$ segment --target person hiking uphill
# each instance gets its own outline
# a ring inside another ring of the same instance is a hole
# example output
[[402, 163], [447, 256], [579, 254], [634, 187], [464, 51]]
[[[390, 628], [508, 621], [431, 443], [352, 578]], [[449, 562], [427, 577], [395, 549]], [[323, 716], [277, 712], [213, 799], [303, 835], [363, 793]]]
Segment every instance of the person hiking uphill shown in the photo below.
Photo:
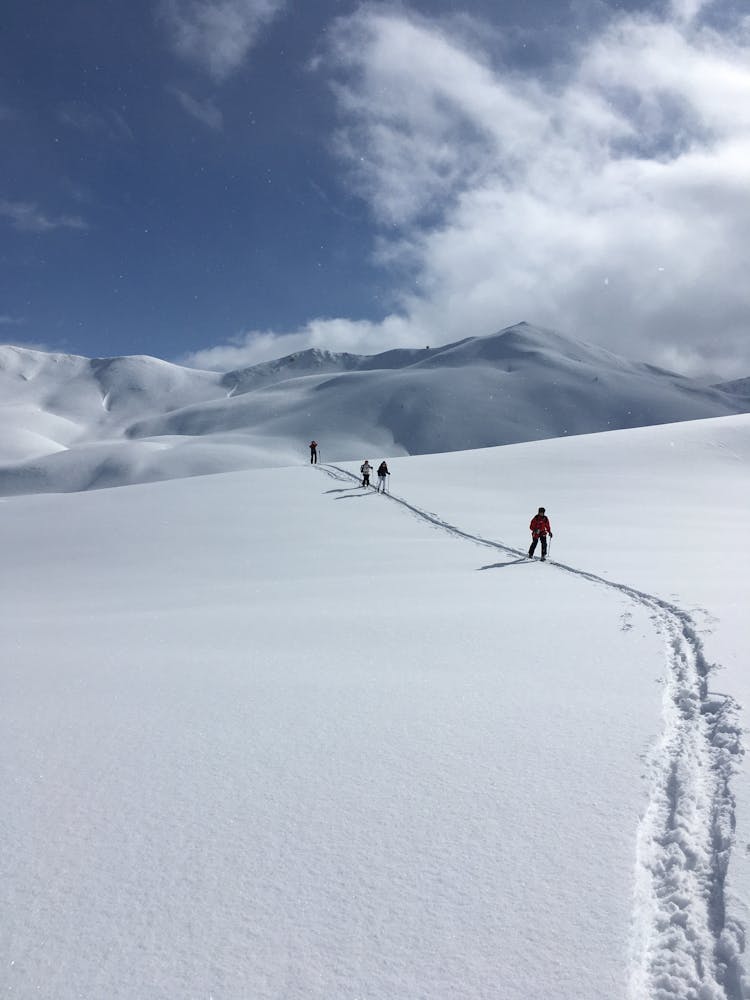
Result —
[[317, 452], [318, 446], [316, 441], [312, 440], [309, 445], [310, 451], [310, 460], [311, 464], [317, 464]]
[[390, 475], [387, 465], [384, 459], [379, 466], [377, 471], [378, 479], [378, 486], [377, 491], [385, 493], [386, 476]]
[[373, 468], [369, 461], [370, 460], [365, 460], [360, 469], [362, 476], [362, 486], [366, 487], [370, 485], [370, 474]]
[[551, 538], [553, 537], [549, 520], [546, 515], [544, 507], [540, 507], [537, 514], [533, 517], [530, 523], [530, 529], [532, 533], [532, 542], [528, 552], [529, 558], [533, 558], [537, 543], [541, 540], [541, 561], [545, 561], [547, 553], [547, 534]]

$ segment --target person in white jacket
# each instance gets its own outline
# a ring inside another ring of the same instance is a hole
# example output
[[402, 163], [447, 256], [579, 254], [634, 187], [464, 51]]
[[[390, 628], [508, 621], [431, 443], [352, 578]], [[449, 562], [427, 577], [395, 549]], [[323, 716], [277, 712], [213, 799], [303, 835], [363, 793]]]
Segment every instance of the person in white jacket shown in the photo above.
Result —
[[370, 474], [373, 468], [369, 461], [370, 460], [365, 460], [360, 469], [362, 476], [362, 486], [366, 487], [370, 485]]

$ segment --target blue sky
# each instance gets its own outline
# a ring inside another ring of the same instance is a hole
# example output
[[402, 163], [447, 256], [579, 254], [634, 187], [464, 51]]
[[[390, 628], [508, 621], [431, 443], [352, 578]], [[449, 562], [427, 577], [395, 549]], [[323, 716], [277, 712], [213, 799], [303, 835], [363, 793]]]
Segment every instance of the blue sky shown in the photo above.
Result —
[[747, 375], [749, 371], [750, 20], [740, 4], [683, 0], [655, 3], [556, 2], [363, 4], [336, 0], [142, 0], [56, 3], [6, 0], [0, 47], [0, 339], [93, 356], [144, 353], [224, 369], [312, 346], [367, 352], [483, 334], [523, 319], [696, 374]]

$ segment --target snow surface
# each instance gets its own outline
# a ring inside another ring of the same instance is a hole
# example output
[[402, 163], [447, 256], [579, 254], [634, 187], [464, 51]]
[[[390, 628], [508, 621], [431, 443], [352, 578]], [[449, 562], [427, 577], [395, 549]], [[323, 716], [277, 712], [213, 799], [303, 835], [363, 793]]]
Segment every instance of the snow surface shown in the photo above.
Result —
[[[5, 627], [2, 633], [0, 931], [3, 994], [23, 998], [227, 998], [595, 1000], [715, 1000], [750, 996], [740, 954], [750, 894], [750, 782], [741, 751], [749, 704], [746, 610], [750, 601], [746, 531], [750, 419], [745, 415], [443, 455], [392, 458], [389, 498], [358, 487], [355, 462], [242, 472], [75, 494], [14, 497], [0, 502]], [[523, 560], [529, 517], [544, 503], [555, 531], [549, 565]]]
[[0, 495], [74, 491], [251, 468], [280, 467], [296, 463], [315, 436], [327, 461], [360, 460], [368, 453], [425, 454], [744, 412], [750, 408], [748, 395], [704, 386], [673, 373], [625, 359], [593, 346], [523, 323], [488, 337], [472, 337], [444, 347], [389, 351], [369, 357], [312, 350], [226, 374], [196, 371], [150, 358], [89, 359], [0, 346]]

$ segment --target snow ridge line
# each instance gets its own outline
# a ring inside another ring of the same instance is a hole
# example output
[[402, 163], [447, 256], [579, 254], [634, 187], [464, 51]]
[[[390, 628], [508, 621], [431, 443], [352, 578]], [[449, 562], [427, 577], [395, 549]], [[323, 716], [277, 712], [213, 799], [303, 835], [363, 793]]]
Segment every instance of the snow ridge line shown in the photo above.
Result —
[[[672, 603], [638, 589], [556, 561], [550, 564], [562, 571], [616, 591], [649, 610], [659, 632], [665, 637], [666, 674], [663, 697], [664, 732], [650, 757], [650, 797], [637, 831], [633, 926], [630, 951], [630, 1000], [739, 1000], [750, 995], [742, 964], [746, 936], [740, 921], [728, 913], [725, 886], [735, 829], [735, 799], [730, 785], [743, 749], [738, 707], [732, 696], [708, 692], [708, 678], [717, 666], [708, 662], [691, 615]], [[519, 557], [527, 552], [465, 531], [391, 493], [388, 498], [435, 527], [461, 539]], [[359, 481], [356, 475], [338, 466], [318, 467], [337, 481]]]

